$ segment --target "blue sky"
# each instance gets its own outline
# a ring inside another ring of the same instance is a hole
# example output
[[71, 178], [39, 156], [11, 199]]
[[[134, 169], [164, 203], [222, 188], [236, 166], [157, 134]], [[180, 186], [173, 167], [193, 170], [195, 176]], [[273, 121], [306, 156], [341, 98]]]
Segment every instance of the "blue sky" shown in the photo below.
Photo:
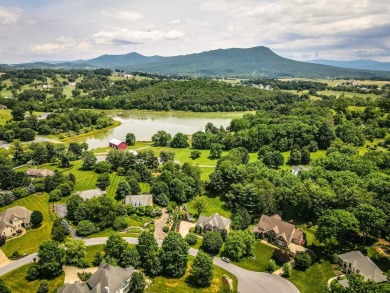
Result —
[[370, 0], [242, 0], [235, 1], [219, 0], [168, 0], [164, 1], [138, 0], [54, 0], [1, 0], [0, 5], [0, 63], [11, 63], [44, 60], [71, 60], [92, 58], [104, 54], [121, 54], [131, 52], [138, 52], [145, 55], [159, 55], [168, 56], [192, 53], [221, 48], [240, 47], [266, 46], [282, 56], [298, 60], [325, 59], [351, 60], [360, 59], [370, 59], [382, 61], [390, 61], [390, 0], [376, 1], [374, 6]]

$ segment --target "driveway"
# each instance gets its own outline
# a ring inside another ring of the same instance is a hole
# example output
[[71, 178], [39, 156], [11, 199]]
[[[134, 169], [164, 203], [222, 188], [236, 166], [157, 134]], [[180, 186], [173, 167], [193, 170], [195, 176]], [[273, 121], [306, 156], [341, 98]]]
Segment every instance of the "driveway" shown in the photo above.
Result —
[[166, 236], [166, 233], [163, 232], [163, 228], [165, 225], [169, 217], [169, 215], [166, 211], [166, 208], [162, 208], [162, 214], [160, 218], [156, 220], [155, 221], [155, 226], [154, 237], [159, 240], [163, 240]]
[[179, 225], [179, 233], [183, 236], [181, 237], [185, 237], [189, 232], [190, 228], [194, 228], [196, 225], [196, 224], [191, 222], [185, 221], [181, 221]]
[[[238, 291], [241, 293], [250, 293], [254, 292], [269, 293], [299, 293], [299, 290], [289, 281], [279, 276], [267, 273], [255, 272], [241, 268], [231, 263], [226, 263], [216, 256], [213, 260], [214, 264], [222, 268], [236, 276], [238, 280]], [[36, 252], [23, 258], [15, 261], [1, 268], [0, 269], [0, 276], [1, 276], [13, 270], [29, 263], [33, 261], [37, 256]], [[102, 244], [105, 244], [108, 238], [106, 237], [100, 237], [98, 238], [84, 239], [87, 246]], [[138, 244], [138, 238], [128, 237], [123, 238], [130, 244]], [[191, 248], [190, 247], [189, 254], [193, 256], [197, 256], [198, 250]], [[161, 240], [157, 242], [161, 245], [162, 241]]]

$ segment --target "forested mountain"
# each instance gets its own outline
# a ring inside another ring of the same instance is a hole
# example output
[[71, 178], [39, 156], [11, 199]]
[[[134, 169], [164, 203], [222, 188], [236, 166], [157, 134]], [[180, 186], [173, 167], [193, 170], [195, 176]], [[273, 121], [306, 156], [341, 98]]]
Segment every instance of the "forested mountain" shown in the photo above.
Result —
[[149, 73], [168, 74], [178, 74], [196, 76], [252, 77], [305, 77], [322, 78], [326, 77], [339, 78], [390, 78], [390, 72], [369, 70], [342, 68], [331, 66], [298, 61], [284, 58], [276, 54], [267, 47], [260, 46], [251, 48], [239, 48], [221, 49], [193, 54], [169, 57], [154, 56], [148, 57], [136, 53], [132, 53], [121, 55], [105, 55], [89, 60], [79, 60], [57, 64], [50, 64], [46, 62], [14, 65], [17, 68], [88, 68], [92, 67], [97, 68], [107, 68], [124, 70], [128, 72], [140, 71]]
[[381, 62], [370, 60], [359, 60], [347, 61], [331, 60], [320, 59], [316, 60], [312, 60], [308, 62], [312, 63], [326, 65], [340, 67], [345, 68], [358, 69], [375, 70], [390, 71], [390, 62]]

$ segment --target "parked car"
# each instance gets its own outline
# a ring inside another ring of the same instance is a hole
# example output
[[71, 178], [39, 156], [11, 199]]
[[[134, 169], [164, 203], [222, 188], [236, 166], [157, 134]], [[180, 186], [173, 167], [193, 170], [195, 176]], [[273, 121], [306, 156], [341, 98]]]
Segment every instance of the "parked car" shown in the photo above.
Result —
[[229, 258], [225, 257], [220, 258], [224, 261], [224, 262], [229, 263], [231, 262]]

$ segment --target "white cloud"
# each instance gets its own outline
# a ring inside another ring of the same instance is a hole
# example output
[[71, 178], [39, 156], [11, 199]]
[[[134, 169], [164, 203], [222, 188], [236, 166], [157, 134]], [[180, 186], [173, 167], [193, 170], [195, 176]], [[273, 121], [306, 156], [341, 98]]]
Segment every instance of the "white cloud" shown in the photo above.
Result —
[[16, 7], [10, 7], [0, 6], [0, 24], [5, 25], [10, 25], [18, 23], [20, 19], [22, 12], [22, 11], [20, 8]]
[[140, 30], [130, 31], [126, 29], [120, 29], [122, 30], [110, 31], [101, 31], [93, 35], [96, 44], [100, 44], [104, 45], [111, 44], [135, 44], [140, 43], [151, 42], [161, 40], [172, 40], [180, 38], [184, 36], [184, 33], [176, 30], [163, 31], [159, 30], [142, 31]]
[[30, 52], [37, 55], [56, 55], [69, 50], [74, 50], [78, 51], [85, 52], [91, 48], [91, 46], [88, 42], [84, 41], [77, 41], [70, 37], [60, 36], [55, 38], [53, 42], [38, 44], [29, 47]]
[[102, 14], [111, 18], [124, 20], [135, 21], [141, 19], [143, 16], [140, 14], [135, 12], [129, 11], [103, 11]]

